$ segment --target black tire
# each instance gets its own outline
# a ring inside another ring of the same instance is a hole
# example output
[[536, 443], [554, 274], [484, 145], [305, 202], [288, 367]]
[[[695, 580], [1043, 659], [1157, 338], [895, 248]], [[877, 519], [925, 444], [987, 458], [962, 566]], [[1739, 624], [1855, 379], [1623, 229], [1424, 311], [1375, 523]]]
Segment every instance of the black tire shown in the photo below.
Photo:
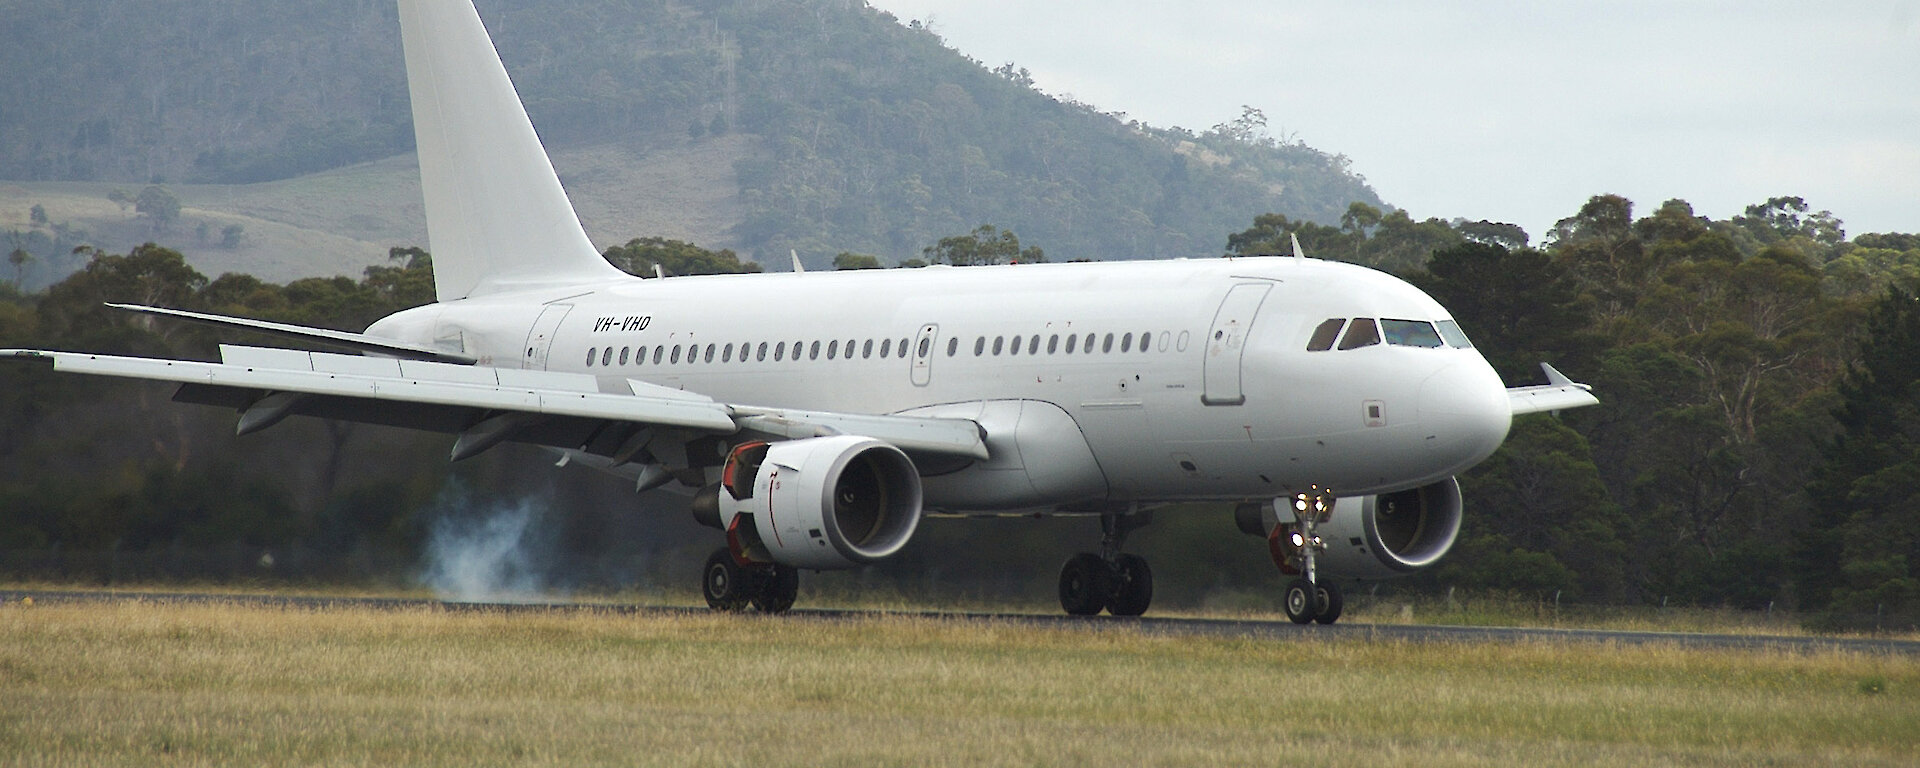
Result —
[[1287, 584], [1283, 602], [1283, 609], [1289, 619], [1296, 624], [1309, 624], [1314, 620], [1317, 610], [1316, 589], [1304, 579], [1295, 579]]
[[710, 608], [719, 611], [739, 611], [746, 607], [752, 594], [755, 581], [750, 573], [736, 562], [728, 549], [723, 547], [717, 550], [709, 557], [703, 570], [702, 584], [704, 596]]
[[1130, 554], [1121, 554], [1116, 557], [1112, 570], [1111, 594], [1107, 602], [1109, 612], [1115, 616], [1138, 616], [1144, 614], [1150, 605], [1153, 592], [1153, 580], [1152, 573], [1145, 559], [1139, 556]]
[[782, 613], [788, 611], [796, 601], [799, 582], [799, 575], [797, 569], [783, 565], [774, 565], [759, 576], [756, 590], [751, 600], [753, 607], [763, 613]]
[[1059, 583], [1059, 593], [1063, 609], [1070, 615], [1095, 615], [1105, 608], [1109, 596], [1112, 590], [1110, 570], [1105, 562], [1095, 554], [1081, 553], [1073, 556], [1063, 565]]
[[1337, 621], [1343, 610], [1343, 597], [1340, 589], [1334, 584], [1330, 582], [1321, 582], [1316, 592], [1316, 614], [1313, 620], [1323, 625], [1330, 625]]

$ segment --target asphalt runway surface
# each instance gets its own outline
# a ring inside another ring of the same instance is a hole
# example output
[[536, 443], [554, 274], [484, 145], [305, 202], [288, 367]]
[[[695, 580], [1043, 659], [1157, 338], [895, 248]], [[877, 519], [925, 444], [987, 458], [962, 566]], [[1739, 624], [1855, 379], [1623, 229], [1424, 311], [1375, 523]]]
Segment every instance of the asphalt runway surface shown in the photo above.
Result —
[[[1090, 617], [1012, 613], [927, 611], [797, 609], [766, 619], [778, 621], [842, 621], [891, 616], [900, 616], [964, 622], [992, 622], [1046, 629], [1128, 630], [1167, 635], [1266, 638], [1278, 640], [1317, 639], [1358, 642], [1471, 643], [1580, 642], [1602, 645], [1670, 645], [1684, 648], [1805, 652], [1840, 650], [1900, 655], [1920, 655], [1920, 641], [1870, 637], [1745, 635], [1579, 629], [1344, 623], [1329, 625], [1298, 625], [1282, 620], [1157, 617]], [[0, 590], [0, 603], [19, 603], [27, 598], [45, 604], [91, 602], [224, 603], [318, 609], [350, 607], [398, 610], [434, 607], [457, 611], [526, 612], [578, 612], [635, 616], [706, 613], [704, 608], [561, 602], [454, 602], [420, 598], [342, 597], [182, 592], [127, 592], [48, 590]]]

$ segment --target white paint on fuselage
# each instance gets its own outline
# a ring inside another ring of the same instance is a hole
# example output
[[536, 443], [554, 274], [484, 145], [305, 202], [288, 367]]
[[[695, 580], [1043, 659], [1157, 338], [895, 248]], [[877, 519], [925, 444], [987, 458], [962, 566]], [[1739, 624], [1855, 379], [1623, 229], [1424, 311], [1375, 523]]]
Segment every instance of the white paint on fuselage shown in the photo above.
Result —
[[[826, 411], [893, 413], [939, 404], [1022, 399], [1055, 403], [1077, 423], [1106, 477], [1108, 502], [1269, 498], [1316, 483], [1347, 496], [1394, 491], [1448, 477], [1486, 458], [1504, 438], [1510, 418], [1504, 387], [1476, 350], [1380, 345], [1312, 353], [1305, 348], [1314, 327], [1329, 318], [1449, 319], [1446, 311], [1423, 292], [1387, 274], [1353, 265], [1296, 258], [1241, 258], [635, 279], [535, 294], [502, 294], [411, 309], [377, 323], [369, 332], [424, 344], [456, 342], [491, 366], [522, 367], [531, 327], [548, 303], [571, 305], [544, 355], [546, 368], [674, 386], [728, 403]], [[1207, 335], [1228, 290], [1243, 282], [1271, 284], [1244, 341], [1240, 405], [1202, 404]], [[935, 328], [923, 384], [915, 383], [913, 354], [899, 355], [928, 325]], [[1102, 347], [1112, 333], [1113, 350], [1065, 352], [1067, 335], [1083, 342], [1090, 333]], [[762, 343], [789, 345], [783, 360], [756, 359]], [[818, 341], [823, 353], [794, 360], [790, 348]], [[645, 362], [618, 363], [622, 350], [647, 349]], [[824, 354], [828, 343], [851, 341], [859, 352]], [[1024, 344], [1016, 355], [1003, 345], [1016, 336]], [[1119, 351], [1124, 334], [1134, 335], [1127, 352]], [[1369, 427], [1368, 404], [1381, 408]], [[742, 362], [742, 344], [757, 354]], [[599, 364], [609, 347], [612, 365]]]

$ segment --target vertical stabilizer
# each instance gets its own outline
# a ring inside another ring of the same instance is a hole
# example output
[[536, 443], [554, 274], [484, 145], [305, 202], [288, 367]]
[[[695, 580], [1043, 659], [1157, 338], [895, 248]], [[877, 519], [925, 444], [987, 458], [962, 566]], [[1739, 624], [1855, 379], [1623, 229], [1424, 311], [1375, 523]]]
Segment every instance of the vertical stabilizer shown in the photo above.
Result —
[[471, 0], [398, 0], [437, 297], [441, 301], [515, 289], [612, 279], [624, 275], [601, 257], [584, 232]]

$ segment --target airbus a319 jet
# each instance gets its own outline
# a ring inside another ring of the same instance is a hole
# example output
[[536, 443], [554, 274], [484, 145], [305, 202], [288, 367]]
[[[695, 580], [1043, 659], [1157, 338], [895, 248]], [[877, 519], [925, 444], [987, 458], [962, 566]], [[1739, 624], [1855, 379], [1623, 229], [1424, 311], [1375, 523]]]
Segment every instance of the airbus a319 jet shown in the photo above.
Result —
[[1406, 574], [1434, 564], [1452, 547], [1462, 516], [1457, 474], [1485, 459], [1504, 441], [1513, 415], [1596, 404], [1590, 391], [1543, 365], [1549, 384], [1508, 389], [1439, 303], [1399, 278], [1348, 264], [1294, 256], [709, 276], [638, 279], [612, 268], [588, 240], [471, 0], [399, 0], [437, 302], [392, 314], [357, 334], [138, 305], [123, 309], [315, 342], [343, 352], [222, 345], [219, 362], [124, 357], [72, 352], [6, 349], [7, 358], [47, 362], [58, 371], [179, 382], [176, 401], [235, 408], [243, 436], [297, 415], [452, 433], [454, 461], [508, 441], [544, 446], [571, 462], [631, 478], [640, 492], [663, 487], [689, 496], [692, 514], [726, 542], [703, 566], [703, 593], [713, 609], [782, 612], [794, 604], [800, 571], [855, 568], [887, 559], [909, 542], [925, 514], [1098, 514], [1104, 536], [1061, 568], [1061, 606], [1071, 614], [1141, 615], [1152, 601], [1151, 569], [1122, 545], [1158, 506], [1179, 502], [1231, 503], [1241, 530], [1263, 537], [1288, 581], [1283, 606], [1292, 621], [1332, 623], [1341, 611], [1340, 583]]

